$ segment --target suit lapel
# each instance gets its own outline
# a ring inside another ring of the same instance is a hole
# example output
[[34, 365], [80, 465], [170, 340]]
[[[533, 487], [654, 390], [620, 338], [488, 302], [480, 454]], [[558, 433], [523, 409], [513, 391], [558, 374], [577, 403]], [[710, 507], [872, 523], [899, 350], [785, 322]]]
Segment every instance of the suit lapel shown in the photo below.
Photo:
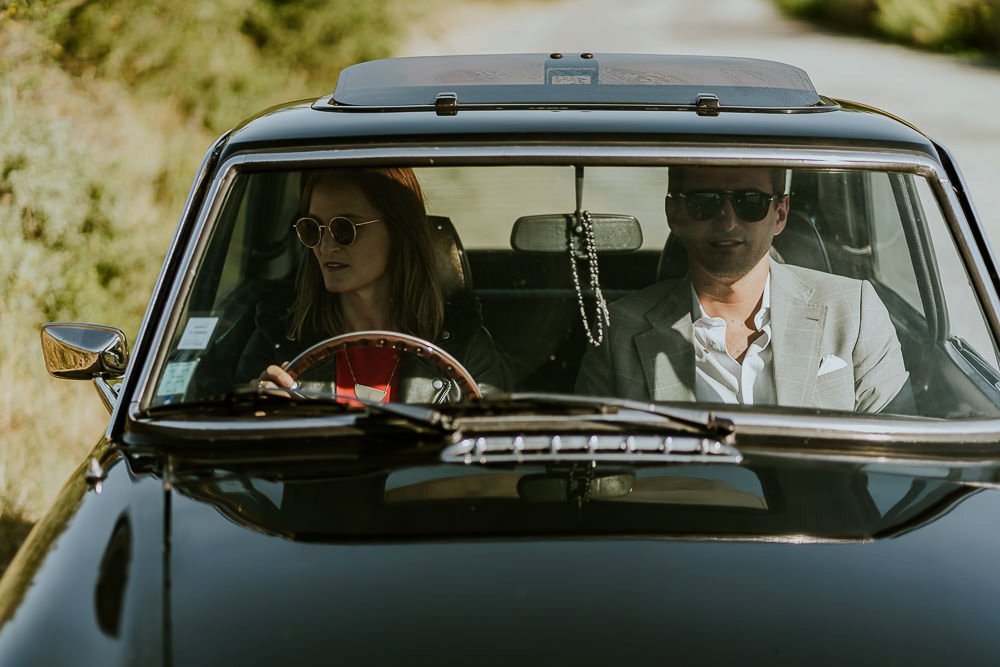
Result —
[[692, 342], [693, 328], [691, 317], [691, 293], [689, 280], [679, 280], [663, 299], [645, 314], [651, 328], [635, 337], [633, 341], [640, 360], [649, 398], [656, 400], [694, 401], [694, 355]]
[[771, 321], [772, 325], [774, 378], [777, 404], [792, 406], [812, 406], [820, 359], [820, 349], [827, 311], [826, 307], [810, 303], [814, 289], [804, 283], [788, 268], [771, 261]]

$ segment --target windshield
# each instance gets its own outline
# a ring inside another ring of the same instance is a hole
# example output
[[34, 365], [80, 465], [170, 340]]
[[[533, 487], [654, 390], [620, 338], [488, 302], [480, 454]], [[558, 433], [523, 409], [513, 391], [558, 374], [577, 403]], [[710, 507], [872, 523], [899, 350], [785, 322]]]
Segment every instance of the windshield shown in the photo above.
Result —
[[[749, 167], [514, 165], [350, 169], [241, 171], [225, 189], [186, 294], [151, 396], [151, 406], [209, 400], [261, 384], [349, 402], [458, 403], [480, 393], [486, 398], [524, 392], [632, 399], [743, 411], [759, 409], [949, 419], [996, 417], [1000, 400], [996, 345], [931, 183], [920, 175], [896, 171]], [[385, 332], [358, 336], [315, 352], [316, 343], [361, 331]]]

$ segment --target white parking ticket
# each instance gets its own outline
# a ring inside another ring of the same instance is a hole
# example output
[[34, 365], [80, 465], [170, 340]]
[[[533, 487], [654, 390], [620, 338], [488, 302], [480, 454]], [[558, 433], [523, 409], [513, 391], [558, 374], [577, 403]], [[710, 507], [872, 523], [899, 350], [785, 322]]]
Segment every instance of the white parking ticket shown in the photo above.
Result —
[[219, 319], [218, 317], [192, 317], [188, 321], [177, 348], [179, 350], [203, 350], [207, 348]]

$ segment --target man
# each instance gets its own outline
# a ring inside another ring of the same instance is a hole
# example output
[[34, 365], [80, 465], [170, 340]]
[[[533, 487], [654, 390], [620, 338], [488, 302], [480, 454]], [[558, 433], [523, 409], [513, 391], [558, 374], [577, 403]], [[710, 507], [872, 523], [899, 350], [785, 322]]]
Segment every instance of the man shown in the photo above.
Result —
[[771, 254], [771, 240], [784, 229], [790, 210], [783, 169], [672, 167], [665, 205], [668, 224], [687, 252], [690, 270], [685, 278], [660, 282], [622, 299], [611, 306], [611, 328], [603, 344], [585, 355], [576, 385], [579, 393], [637, 399], [783, 405], [869, 412], [883, 411], [899, 395], [891, 411], [911, 411], [912, 398], [897, 336], [886, 309], [869, 282], [779, 263]]

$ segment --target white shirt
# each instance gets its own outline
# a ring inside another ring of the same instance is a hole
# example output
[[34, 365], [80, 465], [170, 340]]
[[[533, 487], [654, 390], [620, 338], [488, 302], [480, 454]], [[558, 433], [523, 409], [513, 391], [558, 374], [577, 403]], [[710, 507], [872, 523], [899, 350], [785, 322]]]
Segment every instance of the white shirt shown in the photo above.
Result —
[[770, 273], [765, 283], [761, 306], [753, 320], [755, 330], [760, 333], [750, 344], [741, 364], [731, 357], [726, 347], [726, 324], [725, 319], [706, 315], [692, 286], [693, 342], [695, 357], [695, 394], [698, 401], [733, 403], [748, 405], [757, 404], [775, 404], [775, 394], [773, 364], [773, 352], [770, 346], [771, 337], [770, 316]]

